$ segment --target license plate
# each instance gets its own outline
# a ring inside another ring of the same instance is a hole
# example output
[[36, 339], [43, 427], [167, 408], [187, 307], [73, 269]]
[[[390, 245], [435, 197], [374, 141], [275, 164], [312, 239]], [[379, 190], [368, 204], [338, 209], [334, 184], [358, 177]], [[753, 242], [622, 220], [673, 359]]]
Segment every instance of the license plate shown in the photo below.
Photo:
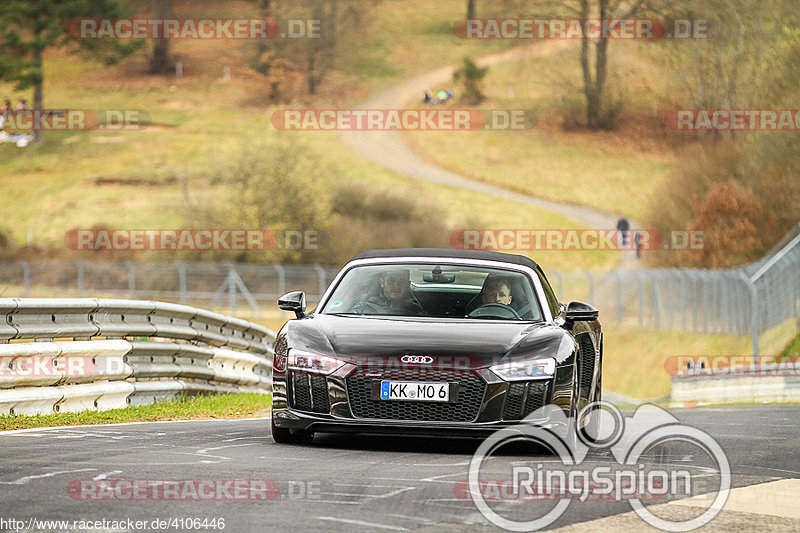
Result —
[[450, 384], [445, 382], [424, 382], [402, 381], [381, 381], [380, 395], [380, 399], [385, 400], [429, 401], [442, 402], [446, 402], [450, 401]]

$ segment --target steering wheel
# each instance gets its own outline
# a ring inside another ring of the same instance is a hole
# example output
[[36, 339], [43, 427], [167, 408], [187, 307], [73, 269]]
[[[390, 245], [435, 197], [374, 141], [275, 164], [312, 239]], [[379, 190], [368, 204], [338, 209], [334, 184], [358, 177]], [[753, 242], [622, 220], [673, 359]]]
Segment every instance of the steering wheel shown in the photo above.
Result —
[[494, 302], [481, 305], [467, 315], [471, 318], [494, 318], [523, 320], [515, 309], [508, 305], [500, 303]]

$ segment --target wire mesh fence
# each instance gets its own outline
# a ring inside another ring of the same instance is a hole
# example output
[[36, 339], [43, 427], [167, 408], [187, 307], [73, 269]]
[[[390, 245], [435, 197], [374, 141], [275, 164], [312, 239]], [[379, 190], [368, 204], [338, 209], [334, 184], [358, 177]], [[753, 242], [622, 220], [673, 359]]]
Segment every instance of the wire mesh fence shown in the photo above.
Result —
[[[650, 269], [596, 272], [584, 271], [548, 271], [548, 276], [560, 300], [583, 300], [600, 308], [602, 320], [651, 329], [662, 329], [753, 336], [753, 355], [758, 353], [759, 336], [766, 330], [794, 317], [800, 319], [800, 227], [799, 223], [773, 250], [758, 262], [740, 268], [723, 270], [671, 269]], [[238, 308], [246, 306], [253, 315], [259, 316], [263, 310], [274, 310], [279, 296], [291, 290], [304, 290], [312, 309], [339, 269], [314, 265], [248, 264], [184, 262], [165, 263], [49, 262], [0, 261], [0, 295], [6, 297], [112, 297], [162, 300], [236, 313]]]

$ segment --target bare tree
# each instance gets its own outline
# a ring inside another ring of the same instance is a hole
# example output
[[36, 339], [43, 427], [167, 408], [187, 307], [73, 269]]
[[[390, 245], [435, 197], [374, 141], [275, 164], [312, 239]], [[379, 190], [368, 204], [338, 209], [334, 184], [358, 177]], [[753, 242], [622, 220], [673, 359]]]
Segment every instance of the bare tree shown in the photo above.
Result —
[[[153, 51], [150, 62], [150, 72], [154, 74], [161, 74], [169, 72], [173, 67], [169, 54], [169, 47], [170, 41], [166, 38], [154, 40]], [[152, 0], [151, 4], [154, 18], [159, 19], [167, 19], [173, 17], [172, 0]]]
[[[609, 39], [602, 32], [597, 39], [581, 39], [580, 60], [582, 72], [583, 91], [586, 105], [586, 126], [593, 130], [613, 128], [614, 110], [610, 104], [611, 100], [608, 94]], [[556, 11], [546, 15], [556, 15], [560, 14], [581, 19], [599, 18], [601, 20], [630, 18], [644, 13], [647, 7], [645, 0], [545, 0], [537, 3], [539, 7]]]
[[278, 38], [265, 43], [259, 43], [257, 64], [256, 68], [265, 75], [271, 76], [273, 67], [278, 64], [281, 71], [295, 71], [303, 73], [308, 93], [312, 95], [317, 94], [326, 77], [338, 64], [340, 53], [340, 42], [346, 39], [348, 49], [356, 49], [370, 35], [365, 30], [369, 25], [372, 6], [378, 4], [380, 0], [310, 0], [306, 2], [280, 2], [276, 0], [251, 0], [261, 8], [263, 15], [268, 18], [280, 18], [284, 20], [307, 21], [305, 34], [296, 38]]
[[466, 19], [475, 19], [477, 15], [476, 14], [476, 0], [467, 0], [467, 8]]
[[[669, 69], [677, 73], [683, 89], [674, 103], [683, 106], [700, 109], [749, 109], [769, 105], [769, 97], [775, 85], [774, 73], [781, 68], [780, 43], [787, 41], [789, 28], [798, 26], [798, 19], [795, 2], [783, 0], [743, 0], [719, 2], [710, 0], [682, 0], [671, 3], [664, 13], [675, 19], [707, 21], [709, 35], [707, 39], [675, 40], [667, 43], [661, 51]], [[734, 135], [730, 132], [714, 131], [714, 139], [728, 138]]]

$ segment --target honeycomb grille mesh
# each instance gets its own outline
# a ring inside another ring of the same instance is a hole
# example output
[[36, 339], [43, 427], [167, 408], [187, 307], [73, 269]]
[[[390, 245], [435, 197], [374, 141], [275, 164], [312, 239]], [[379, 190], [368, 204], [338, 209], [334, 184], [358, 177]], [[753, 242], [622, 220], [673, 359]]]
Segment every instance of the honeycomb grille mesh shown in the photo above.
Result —
[[321, 413], [330, 413], [330, 401], [327, 386], [327, 379], [323, 376], [310, 376], [306, 374], [297, 374], [290, 377], [291, 383], [293, 386], [293, 393], [291, 407], [301, 411]]
[[519, 420], [529, 415], [545, 405], [547, 397], [547, 390], [548, 386], [547, 382], [539, 381], [528, 381], [511, 383], [506, 394], [506, 398], [503, 413], [503, 420]]
[[589, 398], [594, 373], [595, 359], [595, 350], [591, 338], [587, 335], [582, 335], [580, 341], [580, 396], [585, 399]]
[[523, 417], [526, 417], [538, 409], [544, 406], [546, 401], [547, 387], [547, 382], [532, 382], [529, 384], [526, 402], [523, 414]]
[[[458, 375], [441, 371], [426, 371], [423, 376], [418, 372], [403, 370], [386, 372], [382, 377], [350, 377], [346, 379], [348, 399], [354, 417], [370, 419], [401, 420], [468, 422], [475, 420], [479, 413], [486, 387], [485, 382], [475, 375], [463, 373]], [[390, 379], [429, 382], [441, 382], [458, 383], [457, 401], [448, 403], [393, 400], [372, 400], [372, 382], [381, 379]]]

